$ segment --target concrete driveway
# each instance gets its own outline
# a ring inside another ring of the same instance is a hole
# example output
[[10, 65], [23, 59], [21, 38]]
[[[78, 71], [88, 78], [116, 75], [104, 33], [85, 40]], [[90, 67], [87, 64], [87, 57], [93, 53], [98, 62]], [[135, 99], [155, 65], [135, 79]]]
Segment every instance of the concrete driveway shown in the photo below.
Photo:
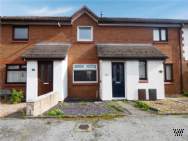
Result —
[[[53, 141], [134, 141], [138, 140], [149, 141], [188, 141], [188, 116], [161, 116], [153, 114], [149, 114], [144, 112], [138, 111], [133, 107], [127, 105], [128, 109], [132, 112], [132, 115], [127, 116], [111, 120], [104, 120], [100, 119], [86, 120], [87, 119], [79, 120], [72, 120], [50, 119], [16, 119], [12, 118], [0, 120], [0, 141]], [[184, 129], [184, 133], [180, 136], [175, 136], [173, 129]], [[89, 125], [87, 130], [80, 130], [81, 125], [83, 125], [82, 127], [86, 127], [85, 125]]]

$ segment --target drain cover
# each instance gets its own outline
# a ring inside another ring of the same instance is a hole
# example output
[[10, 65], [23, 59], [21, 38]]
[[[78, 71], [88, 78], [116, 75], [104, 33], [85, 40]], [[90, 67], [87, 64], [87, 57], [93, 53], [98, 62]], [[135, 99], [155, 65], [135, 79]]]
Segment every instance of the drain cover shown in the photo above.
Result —
[[85, 123], [77, 125], [76, 130], [79, 131], [84, 131], [88, 132], [92, 130], [91, 125], [92, 124], [86, 124]]
[[81, 124], [81, 126], [80, 124], [78, 128], [82, 130], [88, 130], [89, 129], [89, 125], [87, 124]]

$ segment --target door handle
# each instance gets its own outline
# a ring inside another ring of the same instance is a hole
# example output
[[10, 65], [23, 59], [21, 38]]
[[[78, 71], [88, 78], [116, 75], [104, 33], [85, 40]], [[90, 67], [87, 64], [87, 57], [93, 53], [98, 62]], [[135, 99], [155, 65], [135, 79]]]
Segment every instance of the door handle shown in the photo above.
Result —
[[47, 82], [42, 83], [45, 85], [50, 84]]

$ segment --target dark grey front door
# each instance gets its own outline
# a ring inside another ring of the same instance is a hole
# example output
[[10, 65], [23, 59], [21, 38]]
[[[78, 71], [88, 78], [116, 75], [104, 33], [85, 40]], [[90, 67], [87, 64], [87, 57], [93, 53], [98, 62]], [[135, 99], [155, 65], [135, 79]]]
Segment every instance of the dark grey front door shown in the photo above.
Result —
[[112, 83], [113, 97], [116, 98], [121, 97], [125, 97], [125, 88], [124, 73], [124, 63], [120, 62], [113, 62], [112, 65]]

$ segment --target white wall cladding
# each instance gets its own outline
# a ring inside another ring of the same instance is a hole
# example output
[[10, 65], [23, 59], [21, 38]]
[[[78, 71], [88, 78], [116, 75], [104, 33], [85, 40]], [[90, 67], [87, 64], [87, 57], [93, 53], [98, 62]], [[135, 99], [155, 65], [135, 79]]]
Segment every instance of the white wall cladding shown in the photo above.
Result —
[[26, 89], [26, 101], [29, 102], [37, 100], [38, 94], [38, 65], [37, 61], [27, 61], [27, 74]]
[[59, 99], [60, 101], [64, 100], [67, 96], [67, 56], [65, 60], [58, 60], [53, 62], [54, 71], [53, 76], [54, 76], [53, 79], [53, 91], [57, 92], [59, 96]]
[[[125, 64], [125, 98], [129, 100], [137, 100], [138, 98], [138, 89], [146, 89], [146, 96], [147, 100], [149, 98], [148, 93], [148, 89], [157, 89], [157, 99], [163, 99], [165, 98], [164, 87], [164, 78], [163, 61], [157, 61], [155, 60], [147, 61], [148, 70], [148, 83], [139, 83], [139, 62], [137, 61], [121, 61], [121, 60], [118, 62], [124, 62]], [[113, 99], [112, 94], [112, 76], [111, 61], [100, 61], [100, 80], [101, 78], [100, 85], [100, 95], [102, 100], [111, 100]]]
[[183, 55], [186, 61], [187, 59], [188, 61], [188, 26], [186, 26], [182, 28], [182, 33], [183, 31], [182, 36], [182, 37], [183, 41], [182, 39], [183, 47]]

